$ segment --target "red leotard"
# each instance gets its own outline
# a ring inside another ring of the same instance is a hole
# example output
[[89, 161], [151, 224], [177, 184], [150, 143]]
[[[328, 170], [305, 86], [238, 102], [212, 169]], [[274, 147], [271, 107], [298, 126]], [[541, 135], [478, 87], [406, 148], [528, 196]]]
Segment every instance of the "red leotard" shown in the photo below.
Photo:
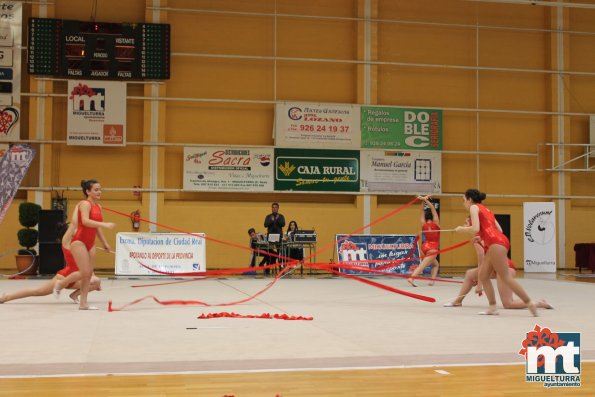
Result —
[[[79, 207], [78, 214], [78, 222], [77, 229], [72, 241], [81, 241], [86, 245], [87, 250], [91, 250], [94, 247], [97, 230], [97, 228], [87, 227], [82, 224], [82, 219]], [[90, 202], [91, 206], [89, 215], [89, 219], [96, 221], [101, 222], [103, 221], [101, 207], [97, 204]]]
[[[425, 238], [422, 244], [422, 253], [426, 254], [430, 251], [438, 251], [439, 249], [440, 233], [438, 232], [440, 229], [439, 225], [432, 221], [427, 221], [429, 222], [424, 223], [422, 227], [422, 233], [424, 234]], [[428, 231], [432, 231], [428, 233], [424, 233]]]
[[[473, 243], [476, 244], [477, 244], [481, 246], [484, 252], [484, 254], [487, 253], [487, 247], [481, 238], [480, 239], [480, 240]], [[476, 235], [475, 233], [475, 237], [480, 237], [479, 233], [477, 233]]]
[[[63, 253], [65, 258], [66, 266], [62, 269], [56, 273], [66, 278], [69, 275], [75, 272], [80, 271], [73, 256], [70, 250], [63, 247], [62, 248]], [[65, 288], [72, 288], [74, 283], [72, 283]]]
[[507, 237], [498, 229], [494, 214], [486, 207], [480, 204], [475, 204], [479, 210], [479, 215], [480, 227], [479, 234], [488, 250], [491, 245], [496, 244], [504, 246], [508, 250], [510, 247], [510, 243]]

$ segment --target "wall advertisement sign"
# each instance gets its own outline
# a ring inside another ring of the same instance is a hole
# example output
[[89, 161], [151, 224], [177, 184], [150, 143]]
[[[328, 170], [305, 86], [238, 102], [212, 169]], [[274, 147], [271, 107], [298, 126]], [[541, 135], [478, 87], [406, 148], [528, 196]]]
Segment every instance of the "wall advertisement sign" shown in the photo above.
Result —
[[278, 103], [275, 108], [275, 143], [277, 147], [304, 148], [309, 148], [313, 147], [335, 149], [359, 149], [360, 145], [359, 112], [359, 106], [352, 105], [317, 104], [307, 103]]
[[388, 192], [395, 193], [428, 194], [441, 193], [441, 153], [428, 151], [397, 151], [361, 150], [361, 192]]
[[184, 147], [184, 189], [198, 191], [235, 191], [272, 192], [274, 188], [274, 174], [273, 165], [274, 149], [269, 147], [232, 147]]
[[358, 192], [360, 182], [359, 157], [360, 153], [356, 150], [322, 150], [290, 149], [275, 149], [275, 190], [282, 191], [331, 191]]
[[361, 106], [361, 148], [382, 149], [417, 150], [435, 151], [442, 150], [442, 110], [419, 109]]

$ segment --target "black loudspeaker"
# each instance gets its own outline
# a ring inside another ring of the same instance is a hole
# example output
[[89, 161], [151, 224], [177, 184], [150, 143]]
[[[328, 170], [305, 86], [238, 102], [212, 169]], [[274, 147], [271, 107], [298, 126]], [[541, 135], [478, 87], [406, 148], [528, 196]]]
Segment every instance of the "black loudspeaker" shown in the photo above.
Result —
[[63, 210], [41, 210], [39, 216], [39, 224], [38, 228], [39, 236], [39, 243], [57, 243], [61, 242], [61, 238], [58, 235], [57, 224], [65, 221], [64, 212]]
[[39, 242], [39, 261], [38, 274], [56, 274], [60, 270], [64, 268], [65, 262], [62, 250], [62, 243], [46, 242]]

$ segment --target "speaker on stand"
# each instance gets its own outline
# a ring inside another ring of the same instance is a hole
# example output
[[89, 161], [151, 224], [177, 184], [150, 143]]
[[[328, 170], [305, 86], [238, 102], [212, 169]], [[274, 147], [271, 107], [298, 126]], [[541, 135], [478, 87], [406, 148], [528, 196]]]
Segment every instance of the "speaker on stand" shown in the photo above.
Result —
[[39, 234], [39, 274], [45, 274], [54, 275], [65, 266], [65, 263], [61, 247], [61, 239], [58, 233], [58, 224], [64, 222], [65, 218], [63, 210], [41, 210], [40, 213], [38, 230]]

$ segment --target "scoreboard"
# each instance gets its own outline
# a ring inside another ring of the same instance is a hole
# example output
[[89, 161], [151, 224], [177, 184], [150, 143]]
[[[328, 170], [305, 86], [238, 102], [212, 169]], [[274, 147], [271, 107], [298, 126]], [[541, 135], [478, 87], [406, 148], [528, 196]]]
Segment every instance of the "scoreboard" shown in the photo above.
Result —
[[137, 23], [139, 24], [94, 22], [41, 18], [30, 18], [28, 34], [28, 70], [30, 74], [83, 79], [136, 80], [165, 80], [170, 78], [170, 24]]

